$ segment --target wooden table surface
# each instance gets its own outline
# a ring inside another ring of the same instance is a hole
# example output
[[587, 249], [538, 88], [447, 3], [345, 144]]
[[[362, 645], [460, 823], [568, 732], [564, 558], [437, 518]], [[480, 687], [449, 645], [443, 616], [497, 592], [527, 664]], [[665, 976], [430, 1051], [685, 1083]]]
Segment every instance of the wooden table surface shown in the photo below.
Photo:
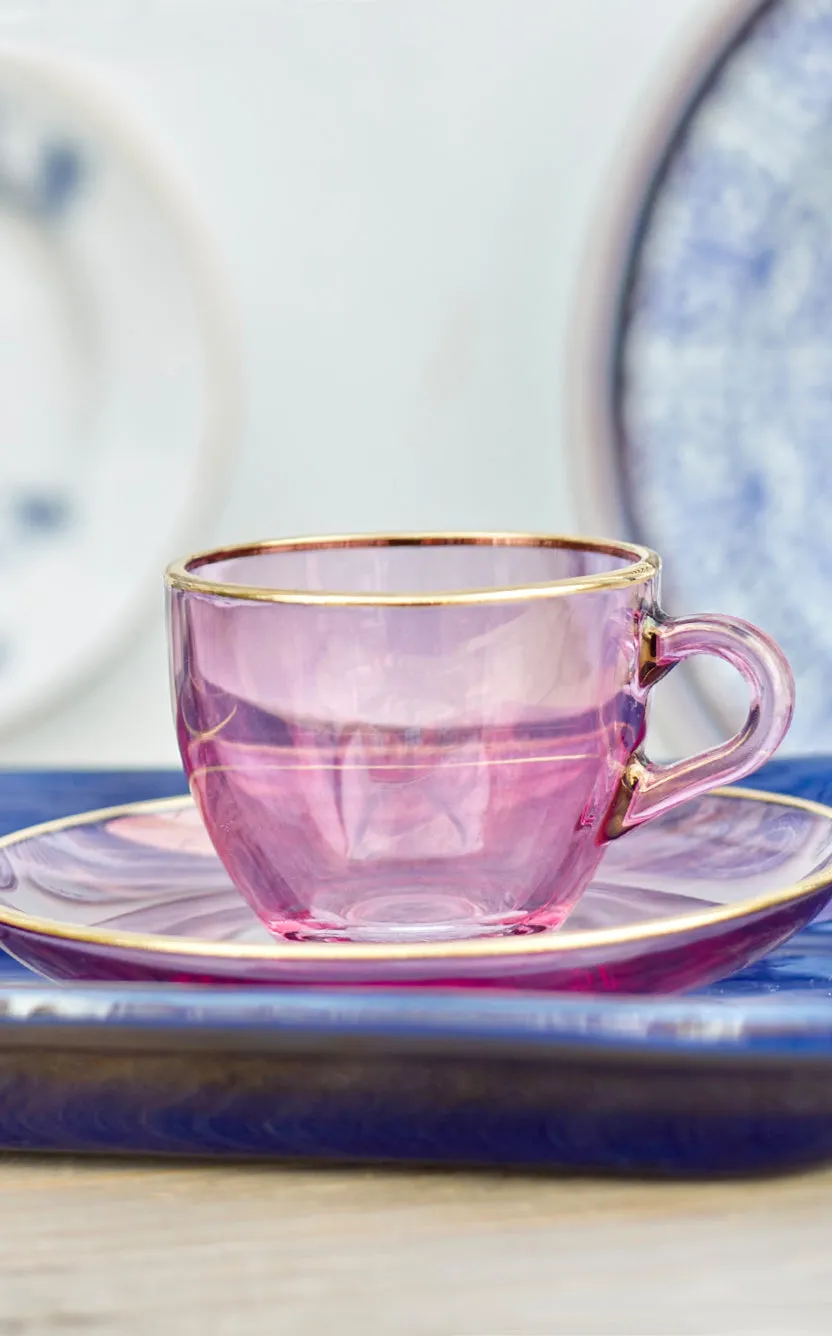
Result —
[[690, 1184], [477, 1173], [90, 1161], [13, 1156], [0, 1159], [0, 1336], [128, 1333], [345, 1336], [590, 1336], [624, 1333], [634, 1336], [761, 1336], [832, 1332], [832, 1170], [770, 1180]]

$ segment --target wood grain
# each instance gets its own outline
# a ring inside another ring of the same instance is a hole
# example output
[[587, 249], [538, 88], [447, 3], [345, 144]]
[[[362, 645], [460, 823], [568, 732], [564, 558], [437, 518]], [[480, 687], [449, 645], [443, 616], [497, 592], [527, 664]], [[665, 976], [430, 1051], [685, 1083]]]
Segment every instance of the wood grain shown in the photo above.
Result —
[[253, 1166], [241, 1167], [9, 1157], [0, 1161], [0, 1336], [132, 1333], [296, 1336], [560, 1336], [728, 1336], [799, 1336], [832, 1331], [832, 1171], [766, 1181], [694, 1184], [599, 1181], [531, 1175]]

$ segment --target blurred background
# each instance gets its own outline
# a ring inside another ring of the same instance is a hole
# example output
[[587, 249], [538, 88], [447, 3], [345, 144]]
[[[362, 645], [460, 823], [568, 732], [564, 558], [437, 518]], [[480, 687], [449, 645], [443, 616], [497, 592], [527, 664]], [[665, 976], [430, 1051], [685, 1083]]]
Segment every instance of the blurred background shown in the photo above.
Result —
[[575, 458], [574, 400], [593, 391], [582, 325], [616, 234], [622, 167], [648, 150], [664, 98], [702, 35], [750, 8], [729, 0], [294, 0], [0, 0], [0, 202], [9, 218], [0, 227], [0, 482], [11, 499], [0, 524], [0, 765], [177, 763], [169, 712], [161, 576], [164, 559], [216, 541], [333, 531], [447, 527], [590, 531]]

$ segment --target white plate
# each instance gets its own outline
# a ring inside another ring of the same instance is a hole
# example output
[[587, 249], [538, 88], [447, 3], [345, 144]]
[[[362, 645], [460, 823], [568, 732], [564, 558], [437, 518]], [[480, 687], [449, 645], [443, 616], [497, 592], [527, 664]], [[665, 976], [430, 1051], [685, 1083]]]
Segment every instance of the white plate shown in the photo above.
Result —
[[152, 149], [86, 75], [25, 53], [0, 54], [0, 726], [16, 723], [70, 689], [112, 651], [149, 604], [166, 560], [188, 542], [217, 485], [233, 433], [236, 410], [235, 350], [222, 286], [200, 226]]
[[[656, 547], [666, 558], [666, 603], [673, 612], [720, 610], [752, 620], [774, 635], [789, 655], [797, 680], [797, 708], [786, 750], [805, 752], [832, 749], [832, 529], [828, 519], [832, 502], [832, 0], [777, 0], [767, 4], [741, 4], [687, 59], [639, 145], [640, 163], [629, 162], [625, 204], [606, 211], [609, 242], [588, 304], [582, 351], [589, 374], [582, 380], [577, 447], [589, 464], [583, 479], [584, 512], [592, 527], [611, 528]], [[700, 709], [678, 696], [669, 724], [679, 751], [734, 723], [746, 697], [741, 681], [704, 665], [695, 674]]]

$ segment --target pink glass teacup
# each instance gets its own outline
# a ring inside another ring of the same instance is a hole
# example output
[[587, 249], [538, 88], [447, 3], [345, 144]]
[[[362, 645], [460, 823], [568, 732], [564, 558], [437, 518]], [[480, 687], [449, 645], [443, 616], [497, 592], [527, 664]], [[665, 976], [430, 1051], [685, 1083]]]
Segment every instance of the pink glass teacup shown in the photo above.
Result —
[[[647, 549], [623, 543], [503, 534], [334, 538], [260, 543], [197, 555], [168, 568], [169, 622], [178, 740], [191, 787], [211, 840], [235, 884], [271, 931], [298, 940], [405, 941], [538, 931], [561, 923], [590, 882], [608, 840], [716, 784], [743, 777], [773, 753], [789, 725], [793, 696], [792, 676], [781, 652], [760, 630], [716, 614], [671, 620], [659, 608], [660, 559]], [[649, 689], [672, 665], [699, 652], [733, 663], [748, 681], [752, 704], [744, 728], [726, 743], [671, 766], [653, 765], [642, 753]]]

